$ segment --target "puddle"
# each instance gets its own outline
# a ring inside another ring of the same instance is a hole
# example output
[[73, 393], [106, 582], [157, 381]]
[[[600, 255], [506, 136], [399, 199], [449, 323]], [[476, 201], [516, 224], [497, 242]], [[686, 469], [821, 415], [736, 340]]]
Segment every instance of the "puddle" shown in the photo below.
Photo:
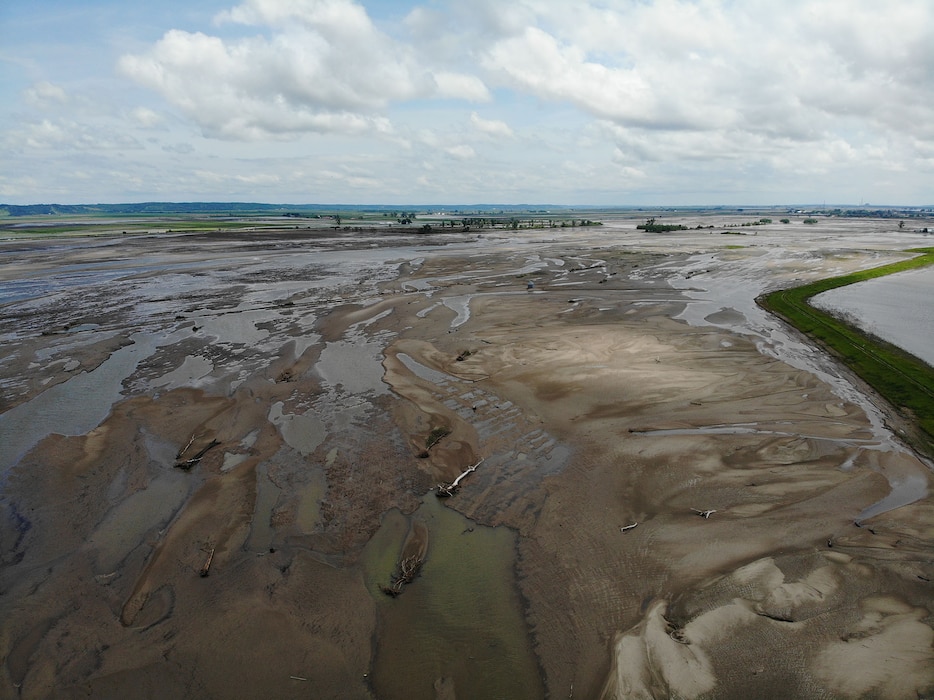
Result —
[[442, 305], [440, 302], [438, 302], [417, 312], [416, 315], [419, 318], [424, 318], [432, 311]]
[[184, 387], [196, 387], [200, 385], [199, 380], [211, 373], [215, 365], [209, 360], [200, 356], [186, 356], [181, 366], [167, 373], [161, 377], [151, 382], [153, 387], [163, 387], [168, 390]]
[[326, 435], [326, 429], [324, 423], [311, 411], [304, 414], [287, 414], [282, 411], [284, 404], [280, 401], [271, 406], [268, 416], [268, 420], [278, 427], [284, 441], [291, 447], [303, 455], [307, 455], [313, 452], [323, 441]]
[[472, 294], [450, 297], [444, 297], [441, 302], [451, 310], [455, 312], [456, 316], [450, 324], [450, 328], [454, 329], [466, 323], [470, 318], [470, 311], [469, 307], [471, 299], [481, 296], [503, 296], [519, 294], [524, 294], [527, 292], [491, 292], [489, 293]]
[[99, 525], [90, 538], [88, 544], [97, 551], [97, 572], [104, 573], [115, 571], [123, 560], [142, 542], [147, 542], [146, 533], [165, 526], [184, 502], [188, 494], [190, 481], [183, 472], [170, 469], [161, 473], [145, 488], [130, 495], [112, 509], [104, 521]]
[[886, 497], [865, 509], [857, 516], [856, 521], [866, 520], [891, 510], [913, 503], [926, 497], [928, 493], [928, 480], [922, 474], [908, 474], [902, 477], [890, 477], [889, 482], [891, 490]]
[[428, 557], [417, 578], [394, 599], [381, 592], [380, 586], [389, 584], [411, 520], [395, 510], [385, 515], [381, 528], [365, 548], [363, 559], [367, 586], [377, 601], [380, 617], [380, 634], [372, 677], [375, 694], [382, 699], [435, 700], [434, 681], [443, 677], [451, 679], [458, 698], [543, 698], [544, 692], [522, 611], [524, 607], [516, 589], [514, 567], [516, 536], [510, 529], [482, 527], [445, 506], [432, 494], [427, 494], [415, 515], [429, 527]]
[[25, 453], [46, 437], [53, 433], [70, 436], [87, 434], [107, 418], [114, 403], [122, 398], [122, 381], [133, 372], [140, 361], [150, 356], [160, 344], [170, 339], [137, 332], [130, 338], [134, 342], [112, 353], [109, 358], [92, 371], [80, 374], [64, 382], [51, 387], [31, 400], [0, 415], [0, 474], [19, 461]]
[[224, 459], [221, 468], [221, 472], [225, 473], [231, 470], [246, 460], [249, 455], [226, 452], [224, 454]]
[[456, 378], [444, 373], [430, 368], [420, 363], [404, 353], [398, 353], [397, 357], [413, 374], [422, 379], [438, 385], [443, 385]]
[[460, 326], [467, 322], [470, 318], [469, 303], [473, 295], [466, 295], [454, 297], [446, 297], [442, 300], [444, 305], [456, 313], [456, 317], [452, 321], [450, 325], [452, 329]]
[[324, 382], [334, 387], [341, 385], [346, 393], [357, 394], [372, 392], [378, 394], [389, 393], [389, 387], [382, 381], [384, 370], [382, 363], [382, 343], [372, 342], [337, 341], [327, 343], [315, 368]]
[[270, 312], [266, 310], [256, 311], [239, 311], [210, 316], [202, 316], [199, 320], [201, 327], [201, 333], [208, 336], [214, 336], [219, 343], [242, 345], [249, 347], [258, 345], [269, 336], [269, 331], [257, 327], [257, 322], [265, 322], [270, 320]]
[[268, 477], [267, 463], [263, 462], [256, 469], [256, 496], [250, 534], [246, 547], [247, 550], [257, 552], [267, 552], [272, 544], [275, 533], [271, 523], [273, 510], [279, 498], [281, 491]]

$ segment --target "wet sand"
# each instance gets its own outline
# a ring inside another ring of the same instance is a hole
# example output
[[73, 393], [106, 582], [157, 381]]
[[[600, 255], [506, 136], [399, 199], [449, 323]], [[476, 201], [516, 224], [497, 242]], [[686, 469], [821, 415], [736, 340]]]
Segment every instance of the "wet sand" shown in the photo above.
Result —
[[[0, 305], [2, 475], [0, 685], [10, 697], [321, 697], [348, 698], [521, 697], [913, 697], [934, 694], [933, 506], [928, 491], [931, 468], [897, 439], [900, 420], [826, 357], [755, 306], [753, 299], [767, 288], [899, 259], [899, 250], [923, 244], [870, 221], [828, 222], [806, 242], [781, 225], [758, 227], [755, 236], [723, 236], [710, 230], [650, 236], [619, 219], [599, 229], [387, 237], [224, 234], [17, 244], [6, 252], [0, 285], [36, 290]], [[402, 557], [423, 556], [422, 571], [395, 599], [383, 594]], [[432, 489], [483, 459], [451, 499], [435, 499]], [[895, 507], [875, 505], [907, 482], [909, 492]], [[209, 449], [187, 471], [173, 466]]]

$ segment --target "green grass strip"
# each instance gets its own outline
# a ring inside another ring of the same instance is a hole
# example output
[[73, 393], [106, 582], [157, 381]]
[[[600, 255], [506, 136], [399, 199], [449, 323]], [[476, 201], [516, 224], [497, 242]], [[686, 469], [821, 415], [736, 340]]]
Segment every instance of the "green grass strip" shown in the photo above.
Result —
[[756, 299], [760, 306], [779, 316], [826, 348], [898, 410], [912, 420], [923, 434], [910, 436], [915, 445], [930, 455], [934, 452], [934, 368], [918, 358], [893, 345], [868, 334], [841, 320], [812, 306], [807, 300], [821, 292], [866, 280], [934, 264], [934, 247], [908, 250], [918, 255], [907, 260], [766, 294]]

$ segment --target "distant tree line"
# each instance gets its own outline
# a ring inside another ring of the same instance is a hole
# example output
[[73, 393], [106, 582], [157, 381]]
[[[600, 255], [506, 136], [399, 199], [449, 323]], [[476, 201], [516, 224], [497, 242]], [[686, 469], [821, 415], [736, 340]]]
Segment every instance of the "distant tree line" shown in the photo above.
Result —
[[637, 229], [645, 230], [647, 232], [658, 233], [674, 231], [687, 230], [686, 226], [678, 224], [662, 224], [657, 222], [656, 218], [652, 217], [652, 218], [647, 219], [645, 223], [637, 225]]

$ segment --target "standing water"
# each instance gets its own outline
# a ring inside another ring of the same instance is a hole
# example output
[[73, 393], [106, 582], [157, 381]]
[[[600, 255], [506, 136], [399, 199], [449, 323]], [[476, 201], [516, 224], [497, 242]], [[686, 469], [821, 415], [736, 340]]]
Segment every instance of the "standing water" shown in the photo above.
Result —
[[811, 303], [818, 308], [833, 313], [844, 314], [862, 330], [873, 334], [909, 352], [934, 367], [934, 306], [930, 304], [934, 291], [934, 267], [927, 267], [868, 280], [823, 292], [812, 298]]
[[506, 528], [482, 527], [443, 505], [433, 494], [426, 495], [414, 516], [425, 522], [429, 532], [427, 557], [419, 575], [394, 598], [383, 593], [380, 587], [389, 584], [410, 525], [409, 518], [394, 510], [386, 515], [379, 531], [367, 545], [364, 560], [368, 588], [377, 600], [380, 618], [380, 641], [374, 663], [373, 686], [379, 699], [432, 700], [435, 696], [435, 685], [443, 680], [461, 698], [511, 699], [540, 698], [544, 693], [540, 673], [532, 650], [514, 575], [516, 533]]

